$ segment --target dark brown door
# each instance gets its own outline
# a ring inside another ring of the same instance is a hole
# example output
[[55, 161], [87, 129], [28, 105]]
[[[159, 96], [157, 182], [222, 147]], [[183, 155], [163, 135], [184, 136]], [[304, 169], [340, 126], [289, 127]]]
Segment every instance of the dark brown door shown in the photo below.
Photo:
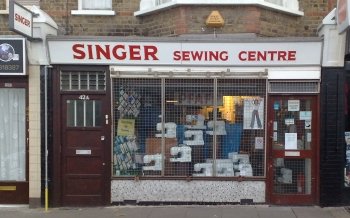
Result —
[[269, 150], [268, 159], [268, 189], [267, 191], [268, 201], [273, 204], [304, 205], [317, 203], [318, 189], [318, 175], [317, 168], [318, 160], [317, 153], [319, 149], [319, 143], [318, 139], [319, 135], [318, 120], [318, 101], [316, 96], [274, 96], [270, 98], [268, 112], [268, 146]]
[[108, 111], [108, 100], [106, 95], [93, 95], [86, 94], [82, 95], [63, 95], [62, 98], [62, 140], [62, 169], [62, 204], [66, 206], [88, 206], [107, 205], [109, 200], [110, 186], [108, 175], [109, 170], [108, 155], [110, 155], [110, 126], [109, 122], [110, 115]]

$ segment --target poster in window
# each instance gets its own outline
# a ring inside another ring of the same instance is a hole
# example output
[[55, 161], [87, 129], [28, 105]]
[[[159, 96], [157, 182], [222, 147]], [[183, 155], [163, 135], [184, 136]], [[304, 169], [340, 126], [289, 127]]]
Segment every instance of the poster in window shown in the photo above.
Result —
[[259, 97], [255, 97], [257, 98], [252, 98], [244, 99], [244, 112], [243, 125], [244, 129], [263, 129], [264, 121], [264, 99]]
[[350, 132], [345, 132], [345, 136], [346, 150], [346, 159], [344, 171], [344, 183], [345, 187], [350, 187]]
[[134, 136], [135, 126], [135, 120], [133, 119], [120, 119], [118, 120], [117, 135], [120, 136]]

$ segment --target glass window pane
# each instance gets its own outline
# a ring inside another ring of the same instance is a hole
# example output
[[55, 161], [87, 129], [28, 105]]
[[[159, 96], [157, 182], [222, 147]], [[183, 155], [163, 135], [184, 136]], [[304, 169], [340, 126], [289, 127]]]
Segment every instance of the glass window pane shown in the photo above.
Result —
[[274, 161], [274, 193], [285, 194], [311, 194], [311, 159], [305, 159], [275, 158]]
[[94, 126], [95, 112], [94, 103], [96, 102], [93, 100], [87, 100], [86, 103], [86, 127], [92, 127]]
[[85, 101], [83, 100], [77, 100], [75, 101], [76, 103], [76, 126], [82, 127], [86, 126], [83, 124], [85, 124], [84, 120], [85, 116]]
[[70, 127], [74, 127], [75, 125], [75, 100], [67, 100], [67, 126]]
[[83, 0], [82, 3], [83, 3], [82, 8], [85, 10], [97, 9], [104, 10], [111, 10], [111, 0]]
[[0, 157], [0, 181], [25, 181], [26, 150], [25, 143], [25, 89], [13, 89], [1, 88], [0, 91]]

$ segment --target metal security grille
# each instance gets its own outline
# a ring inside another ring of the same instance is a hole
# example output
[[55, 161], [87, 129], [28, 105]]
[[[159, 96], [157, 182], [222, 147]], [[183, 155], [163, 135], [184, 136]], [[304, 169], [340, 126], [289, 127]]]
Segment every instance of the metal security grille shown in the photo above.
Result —
[[82, 72], [78, 72], [74, 71], [74, 72], [61, 71], [61, 75], [60, 81], [61, 79], [61, 84], [60, 86], [62, 91], [105, 91], [106, 87], [106, 73], [102, 71], [94, 71], [88, 72], [84, 71]]
[[274, 172], [274, 192], [281, 194], [311, 194], [311, 159], [298, 159], [278, 158], [273, 160], [275, 165]]
[[269, 93], [319, 93], [320, 89], [319, 83], [318, 81], [308, 82], [296, 82], [290, 81], [292, 82], [285, 82], [282, 81], [278, 82], [269, 82]]
[[169, 78], [149, 79], [119, 78], [113, 80], [114, 139], [113, 152], [113, 176], [137, 176], [198, 177], [205, 177], [264, 176], [265, 150], [265, 125], [266, 79], [231, 79], [201, 78], [181, 79]]

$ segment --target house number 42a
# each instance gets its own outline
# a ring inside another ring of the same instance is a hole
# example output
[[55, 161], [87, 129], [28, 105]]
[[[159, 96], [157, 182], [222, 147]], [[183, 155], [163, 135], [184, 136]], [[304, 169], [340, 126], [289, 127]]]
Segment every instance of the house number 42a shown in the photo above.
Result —
[[80, 95], [79, 98], [81, 100], [89, 100], [90, 99], [88, 95]]

